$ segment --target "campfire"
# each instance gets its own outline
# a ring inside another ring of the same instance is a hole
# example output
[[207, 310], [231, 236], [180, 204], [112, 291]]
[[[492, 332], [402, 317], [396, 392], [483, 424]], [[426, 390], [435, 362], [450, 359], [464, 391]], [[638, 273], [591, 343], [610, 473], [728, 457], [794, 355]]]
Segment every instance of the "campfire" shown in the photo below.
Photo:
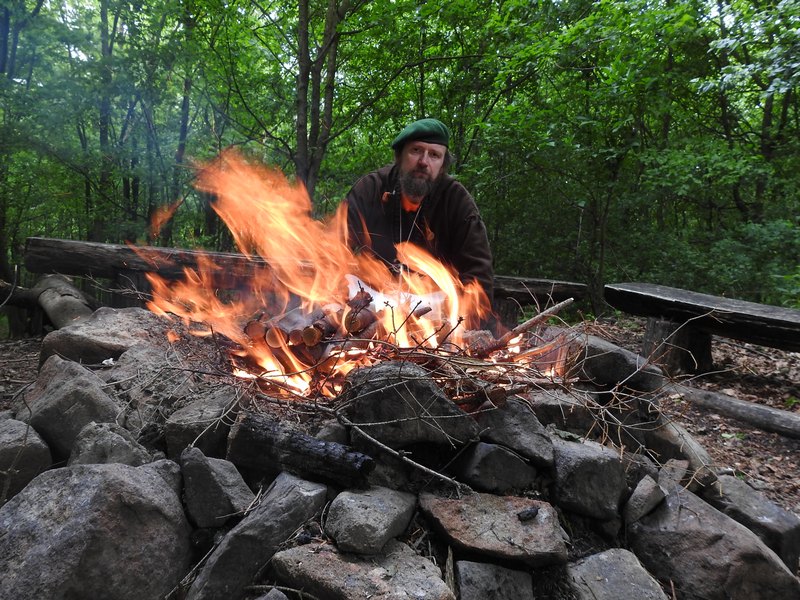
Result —
[[235, 290], [224, 284], [227, 273], [209, 259], [200, 260], [197, 268], [185, 268], [183, 281], [174, 281], [149, 273], [153, 294], [147, 308], [166, 317], [182, 319], [193, 333], [225, 340], [234, 375], [256, 381], [265, 392], [302, 398], [336, 397], [349, 371], [385, 360], [409, 360], [429, 368], [455, 400], [502, 398], [531, 386], [564, 382], [570, 356], [568, 335], [546, 337], [537, 330], [570, 300], [552, 307], [496, 339], [479, 325], [491, 312], [490, 304], [478, 281], [463, 284], [453, 271], [415, 244], [398, 244], [398, 256], [405, 268], [398, 274], [372, 255], [352, 252], [348, 245], [346, 215], [342, 208], [326, 220], [313, 219], [311, 200], [302, 184], [291, 182], [279, 171], [251, 162], [230, 151], [198, 171], [197, 188], [214, 196], [213, 207], [230, 231], [240, 252], [258, 264], [246, 281], [236, 281]]

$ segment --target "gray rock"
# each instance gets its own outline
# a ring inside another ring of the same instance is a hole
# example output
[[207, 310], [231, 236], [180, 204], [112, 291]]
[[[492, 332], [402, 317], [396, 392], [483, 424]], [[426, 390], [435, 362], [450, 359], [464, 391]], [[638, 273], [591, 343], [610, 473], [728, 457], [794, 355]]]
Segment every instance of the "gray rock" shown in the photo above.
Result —
[[333, 442], [344, 445], [349, 445], [349, 437], [347, 429], [336, 420], [331, 420], [322, 425], [322, 426], [316, 434], [315, 437], [321, 440]]
[[80, 464], [96, 464], [119, 463], [134, 466], [139, 466], [145, 464], [151, 460], [151, 455], [144, 447], [139, 444], [130, 432], [115, 423], [96, 423], [92, 421], [83, 428], [75, 439], [68, 463], [69, 465]]
[[259, 505], [225, 535], [208, 559], [188, 591], [186, 600], [217, 600], [223, 597], [232, 600], [243, 598], [246, 586], [250, 585], [260, 570], [301, 525], [321, 511], [326, 501], [327, 490], [326, 486], [303, 480], [282, 472], [264, 494]]
[[537, 470], [520, 457], [501, 445], [478, 442], [465, 449], [451, 467], [458, 479], [481, 491], [503, 494], [532, 488], [536, 482]]
[[580, 600], [616, 600], [625, 599], [648, 600], [669, 600], [657, 581], [647, 572], [633, 553], [624, 549], [614, 548], [585, 558], [567, 565], [567, 572], [574, 592]]
[[0, 554], [0, 599], [5, 600], [33, 598], [108, 598], [111, 589], [116, 600], [164, 597], [188, 571], [191, 559], [190, 532], [180, 501], [162, 478], [149, 471], [120, 464], [80, 465], [47, 471], [36, 478], [21, 492], [0, 509]]
[[50, 356], [57, 355], [69, 360], [85, 364], [99, 364], [108, 359], [116, 360], [127, 350], [137, 344], [145, 342], [166, 343], [166, 321], [155, 314], [142, 308], [129, 308], [119, 309], [100, 307], [88, 318], [78, 323], [53, 331], [44, 337], [40, 354], [40, 364], [44, 363]]
[[567, 552], [556, 512], [551, 505], [543, 501], [511, 496], [475, 493], [458, 499], [441, 498], [430, 494], [422, 494], [419, 498], [421, 510], [437, 530], [452, 544], [459, 549], [499, 559], [516, 562], [534, 567], [562, 564], [567, 561]]
[[628, 499], [623, 509], [623, 516], [624, 522], [628, 525], [638, 520], [649, 513], [664, 500], [666, 493], [650, 476], [645, 476], [639, 483], [634, 491]]
[[415, 443], [428, 442], [459, 446], [477, 438], [479, 429], [475, 421], [455, 405], [434, 382], [427, 371], [414, 363], [402, 361], [384, 361], [372, 367], [357, 369], [348, 375], [347, 387], [341, 399], [348, 403], [346, 411], [347, 417], [356, 424], [360, 424], [366, 433], [392, 448], [401, 448]]
[[42, 367], [34, 386], [24, 394], [24, 408], [17, 409], [17, 418], [32, 425], [47, 443], [56, 458], [67, 458], [80, 431], [90, 422], [115, 422], [119, 409], [118, 405], [103, 390], [103, 381], [92, 372], [75, 362], [64, 360], [58, 356], [51, 356]]
[[710, 485], [717, 479], [713, 461], [708, 453], [686, 429], [674, 421], [661, 418], [652, 426], [641, 428], [644, 444], [663, 464], [670, 459], [683, 460], [688, 461], [688, 478], [681, 483], [688, 485], [690, 490], [695, 491], [701, 487]]
[[760, 492], [754, 489], [744, 481], [729, 475], [720, 475], [717, 483], [704, 489], [701, 494], [702, 498], [719, 510], [751, 530], [769, 547], [778, 554], [793, 574], [797, 572], [800, 555], [800, 519], [794, 514], [784, 509], [768, 499]]
[[182, 488], [182, 475], [180, 467], [176, 462], [166, 459], [159, 459], [141, 466], [140, 469], [154, 473], [163, 479], [175, 493], [178, 498], [181, 498]]
[[589, 408], [598, 405], [594, 393], [574, 389], [568, 393], [561, 390], [546, 390], [527, 394], [523, 396], [541, 424], [554, 426], [559, 429], [580, 435], [585, 435], [596, 425], [595, 412]]
[[418, 555], [406, 545], [396, 540], [390, 540], [380, 555], [365, 557], [340, 553], [330, 546], [317, 547], [299, 546], [276, 553], [272, 558], [271, 565], [277, 578], [283, 585], [297, 589], [301, 589], [318, 598], [328, 600], [360, 600], [367, 598], [374, 600], [401, 600], [405, 599], [446, 600], [455, 600], [455, 596], [442, 579], [441, 572], [430, 560]]
[[242, 514], [249, 507], [256, 497], [247, 485], [233, 463], [226, 460], [206, 457], [199, 448], [188, 448], [181, 454], [181, 465], [184, 483], [184, 496], [189, 516], [198, 527], [222, 527], [233, 515]]
[[416, 497], [412, 494], [397, 491], [381, 487], [375, 487], [364, 491], [345, 491], [337, 495], [330, 505], [325, 523], [325, 533], [334, 539], [338, 548], [344, 552], [353, 552], [361, 554], [378, 554], [388, 540], [399, 535], [406, 529], [412, 518], [416, 505]]
[[532, 575], [524, 571], [515, 570], [492, 564], [468, 561], [457, 561], [455, 566], [457, 587], [459, 592], [459, 600], [510, 600], [533, 599]]
[[586, 339], [585, 351], [583, 358], [580, 362], [582, 379], [588, 380], [600, 385], [615, 385], [622, 384], [630, 388], [642, 391], [652, 391], [661, 389], [668, 381], [661, 369], [649, 363], [647, 359], [637, 354], [619, 347], [610, 342], [596, 336], [588, 335]]
[[627, 490], [624, 470], [618, 455], [615, 451], [594, 442], [577, 443], [554, 438], [555, 466], [554, 502], [565, 509], [604, 521], [612, 520], [619, 516], [620, 503]]
[[520, 399], [509, 398], [505, 405], [494, 410], [486, 411], [476, 414], [476, 420], [483, 429], [480, 434], [483, 441], [505, 446], [539, 466], [552, 466], [554, 459], [552, 442], [545, 428], [539, 421], [529, 405]]
[[289, 600], [287, 596], [281, 591], [274, 588], [265, 594], [255, 599], [257, 600]]
[[234, 419], [222, 420], [223, 415], [236, 403], [236, 392], [232, 385], [209, 390], [186, 406], [173, 412], [166, 422], [165, 433], [168, 457], [177, 460], [185, 448], [192, 446], [199, 448], [206, 456], [217, 457], [224, 455], [225, 442], [230, 431], [230, 423]]
[[[9, 418], [0, 420], [0, 505], [23, 489], [33, 478], [50, 467], [52, 463], [52, 459], [49, 448], [45, 442], [29, 424]], [[5, 496], [2, 495], [6, 485], [8, 486]]]
[[647, 570], [660, 581], [673, 581], [678, 598], [685, 600], [767, 600], [800, 598], [800, 582], [773, 551], [766, 546], [754, 533], [715, 509], [688, 490], [677, 488], [668, 494], [665, 500], [652, 512], [628, 527], [628, 539], [630, 547]]

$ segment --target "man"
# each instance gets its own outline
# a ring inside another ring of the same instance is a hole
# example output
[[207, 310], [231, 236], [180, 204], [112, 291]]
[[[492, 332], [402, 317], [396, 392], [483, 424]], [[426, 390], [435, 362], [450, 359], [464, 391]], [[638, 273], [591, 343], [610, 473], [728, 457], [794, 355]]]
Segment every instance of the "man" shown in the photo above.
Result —
[[387, 263], [393, 269], [399, 269], [395, 245], [401, 242], [411, 242], [426, 249], [441, 262], [455, 269], [462, 282], [478, 281], [485, 291], [490, 304], [493, 296], [493, 276], [492, 257], [485, 228], [475, 201], [463, 186], [446, 172], [453, 159], [448, 149], [450, 132], [443, 122], [428, 118], [414, 122], [401, 131], [391, 144], [395, 154], [394, 164], [386, 166], [361, 178], [347, 194], [348, 226], [351, 246], [357, 251], [369, 251]]

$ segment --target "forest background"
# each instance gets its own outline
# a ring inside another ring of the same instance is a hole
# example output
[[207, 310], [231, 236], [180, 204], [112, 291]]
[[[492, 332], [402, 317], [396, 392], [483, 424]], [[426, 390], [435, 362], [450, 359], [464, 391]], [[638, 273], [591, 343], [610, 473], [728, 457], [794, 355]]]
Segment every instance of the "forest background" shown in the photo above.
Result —
[[[390, 141], [411, 120], [432, 115], [450, 125], [456, 163], [451, 170], [475, 196], [488, 228], [497, 274], [587, 282], [599, 311], [603, 284], [612, 281], [646, 281], [767, 303], [800, 307], [800, 6], [796, 0], [452, 0], [448, 2], [335, 0], [0, 0], [0, 280], [24, 284], [30, 275], [18, 270], [27, 236], [40, 236], [113, 243], [126, 242], [227, 251], [235, 249], [206, 197], [192, 187], [194, 165], [232, 146], [306, 184], [317, 217], [331, 213], [359, 176], [392, 160]], [[147, 226], [157, 212], [177, 205], [173, 219], [152, 239]]]

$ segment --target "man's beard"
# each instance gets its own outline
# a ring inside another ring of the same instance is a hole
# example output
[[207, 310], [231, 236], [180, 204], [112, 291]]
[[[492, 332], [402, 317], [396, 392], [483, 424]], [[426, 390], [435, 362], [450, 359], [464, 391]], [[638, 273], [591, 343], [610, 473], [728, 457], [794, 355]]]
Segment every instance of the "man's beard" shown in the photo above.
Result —
[[427, 177], [421, 177], [415, 176], [413, 171], [401, 174], [399, 181], [402, 193], [409, 197], [416, 198], [424, 198], [430, 193], [434, 186], [435, 182]]

